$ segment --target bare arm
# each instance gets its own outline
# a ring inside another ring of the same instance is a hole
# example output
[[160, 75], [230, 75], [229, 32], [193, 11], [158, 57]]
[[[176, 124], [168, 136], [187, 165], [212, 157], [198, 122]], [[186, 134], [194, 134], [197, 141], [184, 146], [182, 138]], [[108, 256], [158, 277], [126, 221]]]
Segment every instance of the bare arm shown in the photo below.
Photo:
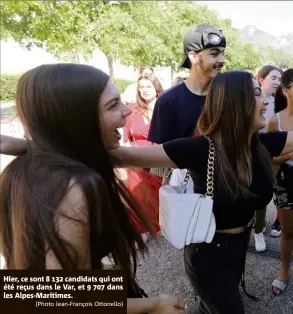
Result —
[[288, 153], [286, 154], [278, 157], [274, 157], [273, 160], [273, 164], [278, 165], [280, 165], [284, 163], [289, 160], [293, 160], [293, 153]]
[[[59, 205], [58, 212], [56, 219], [56, 229], [61, 239], [62, 239], [72, 247], [73, 247], [78, 254], [77, 269], [91, 269], [90, 259], [89, 236], [89, 229], [88, 212], [84, 195], [80, 187], [72, 181], [69, 186], [69, 190]], [[63, 269], [53, 252], [49, 250], [46, 256], [46, 269]]]
[[112, 157], [113, 157], [113, 161], [116, 166], [130, 168], [128, 167], [149, 168], [178, 168], [169, 157], [168, 157], [163, 148], [163, 145], [154, 145], [156, 146], [136, 147], [120, 147], [117, 149], [111, 151]]
[[2, 154], [9, 155], [13, 155], [15, 156], [23, 154], [26, 150], [26, 140], [0, 134], [0, 153]]
[[[84, 195], [80, 187], [72, 181], [69, 187], [69, 191], [63, 199], [59, 207], [60, 215], [57, 216], [56, 221], [56, 226], [59, 236], [74, 248], [78, 254], [77, 269], [91, 269], [89, 239], [89, 229], [88, 212]], [[127, 299], [127, 314], [134, 314], [147, 313], [158, 314], [172, 314], [183, 313], [182, 309], [184, 309], [184, 302], [174, 297], [166, 296], [156, 296], [158, 297], [132, 299], [134, 298]], [[53, 252], [49, 250], [46, 256], [46, 269], [63, 269]]]
[[[276, 115], [273, 115], [269, 120], [267, 124], [266, 131], [267, 132], [271, 132], [280, 130], [278, 128], [278, 123]], [[273, 163], [276, 165], [280, 165], [292, 158], [293, 154], [289, 153], [278, 157], [274, 157], [273, 159]]]
[[293, 131], [289, 131], [287, 137], [286, 143], [284, 148], [280, 155], [292, 154], [293, 152]]
[[278, 128], [276, 115], [275, 115], [271, 117], [268, 122], [266, 128], [266, 132], [269, 132], [278, 131]]

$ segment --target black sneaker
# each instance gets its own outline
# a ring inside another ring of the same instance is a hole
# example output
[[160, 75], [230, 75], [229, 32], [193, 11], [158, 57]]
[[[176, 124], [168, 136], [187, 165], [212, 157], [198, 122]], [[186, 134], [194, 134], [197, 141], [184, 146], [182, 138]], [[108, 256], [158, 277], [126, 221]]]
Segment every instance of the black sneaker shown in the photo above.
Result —
[[281, 233], [281, 227], [280, 222], [277, 218], [273, 224], [271, 232], [271, 236], [275, 237], [279, 237]]

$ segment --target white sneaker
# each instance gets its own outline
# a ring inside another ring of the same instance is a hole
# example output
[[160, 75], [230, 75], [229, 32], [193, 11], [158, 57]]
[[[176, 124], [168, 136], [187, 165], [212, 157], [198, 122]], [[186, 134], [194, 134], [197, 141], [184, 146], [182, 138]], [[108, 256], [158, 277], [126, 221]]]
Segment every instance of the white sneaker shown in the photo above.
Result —
[[258, 233], [260, 234], [254, 234], [255, 243], [255, 247], [256, 251], [261, 252], [261, 251], [265, 251], [266, 249], [266, 245], [263, 233]]
[[275, 237], [279, 237], [281, 234], [281, 230], [282, 232], [280, 222], [278, 219], [276, 219], [272, 227], [271, 232], [271, 236]]

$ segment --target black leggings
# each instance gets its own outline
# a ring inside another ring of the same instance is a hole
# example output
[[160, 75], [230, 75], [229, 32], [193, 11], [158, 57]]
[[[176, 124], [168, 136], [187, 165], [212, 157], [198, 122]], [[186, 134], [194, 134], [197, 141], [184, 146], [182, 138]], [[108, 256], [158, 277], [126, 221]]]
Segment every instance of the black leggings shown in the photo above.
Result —
[[216, 233], [213, 240], [210, 244], [206, 243], [194, 244], [185, 247], [184, 257], [185, 261], [185, 267], [187, 275], [194, 289], [196, 294], [200, 299], [200, 303], [199, 308], [201, 313], [214, 314], [245, 314], [243, 303], [239, 290], [239, 283], [242, 282], [245, 292], [244, 273], [246, 254], [251, 227], [244, 232], [239, 234], [226, 234]]

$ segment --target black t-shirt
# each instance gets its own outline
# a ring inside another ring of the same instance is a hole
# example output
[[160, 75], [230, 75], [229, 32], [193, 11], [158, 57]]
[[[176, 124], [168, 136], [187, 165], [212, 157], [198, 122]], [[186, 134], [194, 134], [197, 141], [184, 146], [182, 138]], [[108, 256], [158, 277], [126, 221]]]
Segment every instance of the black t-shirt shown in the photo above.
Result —
[[184, 82], [183, 82], [166, 91], [157, 99], [153, 114], [148, 137], [149, 141], [159, 144], [179, 138], [192, 136], [196, 127], [197, 121], [201, 113], [205, 100], [206, 96], [199, 96], [191, 92], [186, 86]]
[[[259, 210], [263, 208], [271, 201], [273, 193], [273, 186], [265, 172], [261, 161], [257, 153], [257, 136], [268, 151], [271, 156], [279, 156], [285, 145], [287, 137], [287, 132], [270, 132], [253, 136], [251, 145], [252, 161], [252, 180], [250, 190], [255, 196], [249, 200], [238, 199], [233, 202], [228, 199], [225, 192], [215, 182], [214, 193], [214, 200], [213, 211], [215, 215], [217, 229], [222, 230], [240, 227], [245, 225], [253, 218], [255, 210]], [[204, 136], [199, 136], [195, 138], [177, 139], [163, 144], [164, 149], [169, 158], [181, 169], [185, 168], [190, 169], [194, 184], [194, 190], [198, 193], [206, 193], [207, 164], [209, 147], [208, 141]], [[215, 171], [215, 177], [218, 175]]]

